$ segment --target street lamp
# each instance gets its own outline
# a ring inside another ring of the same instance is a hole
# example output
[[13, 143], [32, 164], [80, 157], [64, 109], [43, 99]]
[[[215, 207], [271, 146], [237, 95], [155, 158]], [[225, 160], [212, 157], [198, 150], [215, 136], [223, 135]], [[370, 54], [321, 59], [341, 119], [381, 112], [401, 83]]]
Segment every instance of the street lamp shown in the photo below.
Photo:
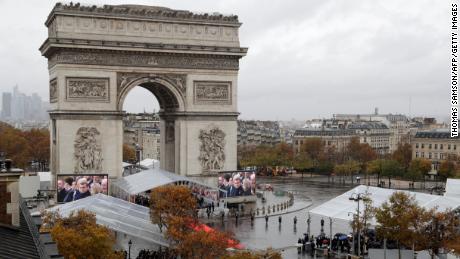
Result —
[[357, 252], [359, 257], [361, 255], [360, 238], [361, 237], [360, 232], [360, 224], [359, 220], [360, 214], [360, 200], [363, 200], [364, 196], [364, 193], [353, 193], [349, 198], [349, 200], [358, 202], [357, 211], [357, 225], [358, 243], [358, 248]]
[[130, 239], [128, 243], [128, 259], [131, 259], [130, 254], [130, 252], [132, 244], [132, 240]]
[[136, 143], [135, 145], [136, 155], [137, 162], [139, 169], [140, 167], [141, 151], [141, 149], [140, 145]]

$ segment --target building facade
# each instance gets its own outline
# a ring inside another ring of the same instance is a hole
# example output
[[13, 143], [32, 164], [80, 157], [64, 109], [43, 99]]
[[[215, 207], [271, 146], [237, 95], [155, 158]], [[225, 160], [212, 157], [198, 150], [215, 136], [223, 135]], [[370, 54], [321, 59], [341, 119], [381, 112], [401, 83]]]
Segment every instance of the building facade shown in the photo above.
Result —
[[124, 130], [123, 143], [135, 149], [137, 144], [141, 149], [141, 160], [149, 158], [160, 160], [160, 143], [161, 139], [160, 130], [160, 122], [158, 116], [155, 114], [126, 114], [123, 119], [124, 125]]
[[323, 142], [326, 147], [335, 147], [339, 151], [343, 151], [347, 146], [352, 138], [356, 136], [354, 130], [342, 129], [335, 129], [323, 128], [321, 129], [300, 129], [295, 131], [293, 138], [293, 145], [295, 152], [299, 152], [302, 146], [308, 138], [309, 139], [316, 138], [320, 138]]
[[279, 123], [274, 121], [247, 121], [239, 120], [238, 122], [237, 145], [266, 145], [273, 146], [281, 142], [281, 138], [280, 129]]
[[356, 136], [359, 137], [360, 143], [365, 143], [369, 144], [376, 153], [382, 155], [388, 154], [390, 149], [390, 131], [388, 127], [384, 123], [375, 121], [356, 121], [351, 124], [348, 128], [354, 131]]
[[416, 133], [411, 142], [412, 148], [412, 158], [422, 158], [430, 160], [432, 164], [432, 171], [437, 172], [442, 161], [446, 160], [450, 156], [460, 157], [460, 138], [450, 138], [450, 132], [446, 131], [436, 131], [432, 130], [430, 131], [420, 131]]

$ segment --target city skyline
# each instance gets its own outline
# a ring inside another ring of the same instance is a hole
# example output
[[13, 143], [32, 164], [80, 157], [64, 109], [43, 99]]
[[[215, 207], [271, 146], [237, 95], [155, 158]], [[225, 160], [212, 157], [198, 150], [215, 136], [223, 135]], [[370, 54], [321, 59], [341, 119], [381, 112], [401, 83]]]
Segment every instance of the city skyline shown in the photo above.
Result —
[[[343, 1], [318, 1], [305, 3], [300, 1], [272, 1], [270, 5], [261, 6], [256, 2], [232, 1], [155, 1], [155, 5], [201, 12], [237, 13], [242, 24], [240, 35], [241, 46], [249, 48], [248, 55], [240, 61], [238, 104], [241, 119], [300, 120], [327, 117], [335, 113], [372, 113], [377, 106], [381, 113], [399, 113], [414, 116], [424, 115], [446, 121], [449, 115], [448, 60], [450, 4], [440, 5], [433, 1], [358, 1], [351, 3]], [[9, 91], [17, 83], [26, 94], [37, 92], [44, 100], [48, 100], [48, 76], [46, 59], [40, 56], [38, 48], [46, 38], [46, 28], [43, 23], [56, 0], [43, 4], [8, 0], [0, 2], [2, 9], [7, 10], [0, 29], [4, 35], [9, 35], [0, 46], [1, 66], [9, 69], [0, 88], [1, 92]], [[136, 89], [127, 97], [126, 106], [135, 108], [135, 104], [141, 104], [140, 112], [145, 107], [148, 112], [153, 99], [140, 92], [136, 95]], [[87, 4], [153, 4], [147, 1], [102, 1], [90, 0]], [[27, 18], [14, 20], [20, 14]], [[254, 17], [253, 10], [258, 10], [259, 15]]]

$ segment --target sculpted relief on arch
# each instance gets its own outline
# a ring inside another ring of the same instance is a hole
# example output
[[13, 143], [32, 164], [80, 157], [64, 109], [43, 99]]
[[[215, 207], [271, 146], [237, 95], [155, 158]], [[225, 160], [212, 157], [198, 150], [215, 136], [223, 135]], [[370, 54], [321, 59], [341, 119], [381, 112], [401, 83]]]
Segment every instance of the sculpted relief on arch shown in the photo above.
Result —
[[117, 75], [117, 79], [118, 93], [123, 92], [125, 88], [130, 86], [134, 82], [144, 78], [149, 79], [153, 81], [164, 81], [174, 86], [179, 93], [185, 96], [186, 88], [186, 74], [161, 73], [130, 73], [119, 72]]
[[220, 129], [216, 127], [209, 130], [200, 130], [199, 137], [201, 142], [199, 160], [201, 164], [203, 171], [209, 172], [223, 169], [225, 161], [225, 154], [224, 150], [226, 142], [225, 139], [226, 134]]
[[103, 159], [102, 155], [101, 140], [100, 132], [94, 127], [82, 127], [78, 129], [74, 143], [75, 173], [96, 173], [102, 171], [102, 163]]

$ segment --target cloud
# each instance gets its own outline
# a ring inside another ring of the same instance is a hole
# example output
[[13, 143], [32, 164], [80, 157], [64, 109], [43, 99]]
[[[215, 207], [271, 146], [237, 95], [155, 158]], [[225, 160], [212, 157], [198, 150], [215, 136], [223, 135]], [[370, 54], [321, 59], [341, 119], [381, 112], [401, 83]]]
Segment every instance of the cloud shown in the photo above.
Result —
[[[449, 84], [450, 4], [433, 0], [353, 0], [316, 0], [312, 1], [292, 0], [249, 1], [245, 0], [198, 0], [192, 1], [162, 0], [154, 3], [169, 8], [208, 12], [218, 12], [237, 15], [243, 24], [240, 30], [240, 41], [242, 46], [249, 47], [248, 55], [241, 60], [240, 65], [238, 106], [243, 118], [266, 119], [306, 119], [314, 117], [327, 117], [340, 112], [372, 112], [377, 105], [381, 112], [408, 113], [408, 99], [412, 100], [412, 113], [440, 116], [447, 116], [449, 112]], [[40, 56], [38, 48], [46, 38], [47, 32], [43, 23], [55, 2], [49, 1], [0, 0], [0, 8], [4, 11], [0, 25], [0, 32], [3, 36], [0, 45], [0, 68], [2, 79], [1, 91], [7, 91], [17, 83], [24, 92], [37, 92], [46, 100], [48, 95], [48, 76], [46, 59]], [[150, 1], [119, 0], [115, 1], [86, 1], [92, 4], [151, 4]], [[125, 100], [127, 107], [143, 101], [150, 111], [151, 98], [138, 95]]]

